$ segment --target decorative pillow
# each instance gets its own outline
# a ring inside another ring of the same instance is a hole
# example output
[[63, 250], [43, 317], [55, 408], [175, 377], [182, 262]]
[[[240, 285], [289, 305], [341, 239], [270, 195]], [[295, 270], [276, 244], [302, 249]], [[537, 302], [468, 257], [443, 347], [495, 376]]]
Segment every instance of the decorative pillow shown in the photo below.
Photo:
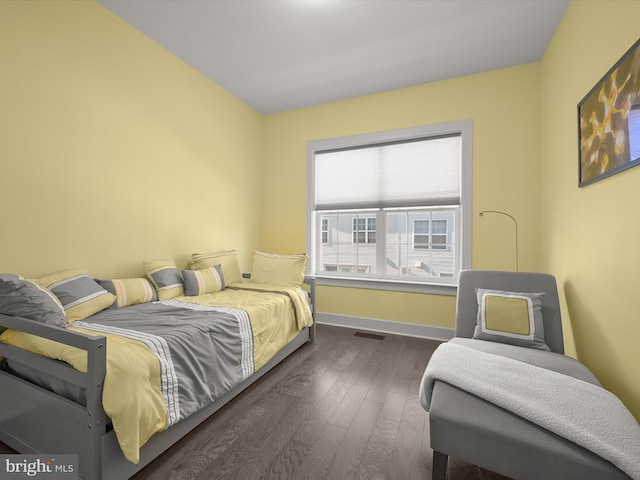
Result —
[[151, 302], [158, 299], [156, 291], [150, 281], [145, 278], [129, 278], [125, 279], [118, 279], [96, 280], [104, 289], [116, 296], [116, 302], [109, 308], [119, 308], [127, 306]]
[[39, 285], [48, 289], [59, 299], [65, 311], [67, 323], [86, 318], [112, 305], [116, 297], [104, 289], [83, 269], [71, 269], [33, 281]]
[[225, 251], [224, 252], [199, 254], [193, 254], [192, 257], [193, 262], [190, 267], [193, 270], [197, 270], [211, 267], [215, 265], [221, 265], [226, 284], [242, 282], [242, 276], [238, 258], [238, 252], [235, 250]]
[[167, 300], [184, 295], [184, 291], [183, 280], [173, 260], [161, 260], [157, 261], [144, 261], [143, 265], [147, 276], [151, 281], [157, 291], [159, 300]]
[[216, 265], [208, 268], [197, 270], [183, 270], [185, 296], [195, 296], [208, 293], [213, 293], [221, 291], [225, 289], [225, 283], [221, 265]]
[[39, 322], [61, 327], [67, 325], [64, 308], [56, 296], [48, 290], [18, 275], [10, 274], [0, 274], [0, 313], [5, 315], [22, 317]]
[[305, 253], [294, 255], [278, 255], [255, 251], [253, 261], [253, 266], [250, 279], [251, 283], [287, 286], [300, 286], [304, 281], [305, 269], [309, 258]]
[[544, 336], [542, 310], [542, 298], [545, 293], [528, 293], [481, 289], [477, 289], [478, 315], [473, 338], [544, 350], [550, 350], [544, 341]]

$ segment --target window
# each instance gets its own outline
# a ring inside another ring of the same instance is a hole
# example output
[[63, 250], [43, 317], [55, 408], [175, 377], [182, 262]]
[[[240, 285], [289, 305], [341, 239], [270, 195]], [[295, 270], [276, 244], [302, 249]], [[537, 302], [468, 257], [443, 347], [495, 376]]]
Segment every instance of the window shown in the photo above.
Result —
[[448, 220], [444, 219], [436, 219], [432, 220], [414, 220], [414, 232], [413, 236], [414, 240], [414, 249], [419, 250], [434, 249], [438, 249], [442, 250], [447, 248], [448, 229]]
[[308, 142], [308, 251], [311, 257], [310, 268], [320, 283], [350, 284], [375, 288], [415, 290], [415, 285], [438, 286], [455, 286], [460, 268], [470, 268], [471, 156], [471, 120], [445, 124]]
[[322, 219], [321, 232], [321, 241], [324, 245], [325, 244], [329, 242], [329, 234], [328, 219], [324, 218]]
[[361, 217], [355, 216], [353, 219], [353, 243], [375, 243], [376, 231], [376, 217]]

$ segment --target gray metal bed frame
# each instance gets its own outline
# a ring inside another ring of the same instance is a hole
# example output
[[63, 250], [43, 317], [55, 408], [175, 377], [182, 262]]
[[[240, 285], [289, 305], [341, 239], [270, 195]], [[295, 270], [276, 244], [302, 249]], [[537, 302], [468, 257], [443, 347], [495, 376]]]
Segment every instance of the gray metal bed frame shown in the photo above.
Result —
[[83, 373], [64, 363], [41, 356], [0, 342], [0, 355], [85, 389], [87, 396], [86, 406], [75, 402], [5, 371], [0, 371], [0, 440], [19, 452], [26, 454], [79, 454], [79, 477], [86, 480], [123, 480], [132, 476], [221, 408], [305, 343], [315, 341], [315, 278], [304, 277], [309, 288], [313, 321], [313, 326], [304, 329], [263, 367], [216, 401], [166, 430], [155, 434], [140, 450], [140, 461], [137, 465], [127, 461], [121, 451], [113, 430], [107, 428], [109, 423], [101, 403], [106, 365], [106, 340], [104, 336], [95, 337], [17, 317], [0, 315], [0, 326], [25, 332], [82, 349], [88, 353], [88, 371]]

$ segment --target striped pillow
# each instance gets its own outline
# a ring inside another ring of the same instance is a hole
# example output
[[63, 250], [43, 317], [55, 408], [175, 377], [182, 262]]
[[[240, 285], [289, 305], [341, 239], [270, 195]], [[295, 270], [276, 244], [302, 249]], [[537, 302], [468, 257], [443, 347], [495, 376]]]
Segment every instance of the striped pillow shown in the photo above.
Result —
[[102, 287], [83, 269], [71, 269], [33, 281], [37, 284], [49, 290], [60, 300], [65, 312], [67, 323], [71, 323], [77, 320], [84, 319], [112, 305], [116, 298]]
[[159, 300], [167, 300], [184, 295], [184, 291], [183, 280], [173, 260], [161, 260], [157, 261], [144, 261], [143, 265], [147, 276], [154, 286], [157, 292]]
[[225, 289], [225, 283], [221, 265], [216, 265], [211, 267], [199, 270], [183, 270], [184, 282], [185, 296], [195, 296], [209, 293], [213, 293], [221, 291]]
[[146, 303], [154, 301], [158, 299], [156, 291], [150, 281], [145, 278], [129, 278], [125, 279], [118, 279], [96, 280], [102, 287], [111, 293], [116, 296], [116, 301], [110, 308], [119, 308], [127, 306]]

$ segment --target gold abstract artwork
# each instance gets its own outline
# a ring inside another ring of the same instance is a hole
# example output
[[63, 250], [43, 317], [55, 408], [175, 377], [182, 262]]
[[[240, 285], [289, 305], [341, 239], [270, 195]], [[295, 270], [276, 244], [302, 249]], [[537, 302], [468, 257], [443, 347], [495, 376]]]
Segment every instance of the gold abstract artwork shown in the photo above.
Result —
[[619, 65], [610, 72], [589, 94], [579, 105], [580, 153], [580, 184], [590, 183], [602, 176], [606, 176], [631, 166], [632, 162], [640, 160], [640, 41], [624, 57]]

